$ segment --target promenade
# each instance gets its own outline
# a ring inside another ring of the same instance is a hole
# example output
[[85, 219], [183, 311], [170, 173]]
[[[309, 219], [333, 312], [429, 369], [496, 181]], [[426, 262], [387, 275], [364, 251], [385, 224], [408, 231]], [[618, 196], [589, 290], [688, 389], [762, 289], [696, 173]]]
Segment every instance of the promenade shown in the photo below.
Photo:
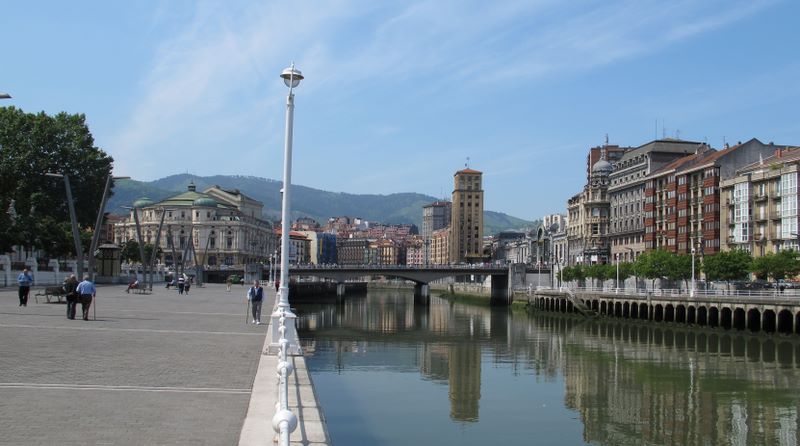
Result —
[[[275, 289], [268, 293], [262, 317], [263, 325], [252, 325], [246, 313], [245, 286], [235, 286], [227, 293], [224, 285], [210, 284], [203, 288], [193, 287], [188, 296], [157, 286], [151, 295], [124, 293], [124, 286], [99, 286], [95, 321], [67, 320], [64, 304], [35, 302], [33, 290], [27, 307], [19, 307], [15, 288], [0, 289], [0, 445], [207, 445], [272, 444], [273, 434], [271, 424], [276, 399], [275, 356], [262, 356]], [[302, 423], [292, 438], [299, 444], [326, 444], [327, 438], [302, 358], [295, 358], [299, 372], [289, 393], [306, 404], [312, 423]]]

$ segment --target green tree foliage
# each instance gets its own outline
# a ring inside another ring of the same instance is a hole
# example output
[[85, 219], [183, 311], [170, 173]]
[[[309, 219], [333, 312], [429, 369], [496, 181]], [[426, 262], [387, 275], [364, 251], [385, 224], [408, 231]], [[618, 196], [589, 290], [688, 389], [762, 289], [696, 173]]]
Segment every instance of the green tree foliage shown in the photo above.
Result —
[[[669, 269], [667, 272], [667, 278], [674, 281], [684, 281], [684, 285], [688, 284], [688, 280], [691, 279], [692, 273], [692, 258], [691, 254], [682, 254], [674, 255]], [[695, 267], [695, 273], [699, 273], [699, 258], [696, 258]]]
[[139, 245], [136, 240], [128, 240], [122, 244], [120, 252], [120, 257], [127, 262], [140, 262], [140, 258]]
[[744, 280], [748, 279], [752, 262], [752, 256], [748, 252], [741, 250], [735, 250], [721, 252], [712, 256], [705, 256], [703, 268], [708, 279], [714, 281], [723, 281]]
[[[75, 251], [72, 243], [66, 244], [62, 235], [63, 222], [69, 223], [69, 214], [64, 183], [63, 179], [47, 177], [43, 174], [48, 172], [69, 174], [73, 196], [76, 202], [76, 214], [80, 227], [90, 227], [94, 225], [105, 182], [112, 169], [112, 158], [95, 146], [93, 138], [86, 124], [84, 114], [60, 113], [52, 117], [44, 113], [30, 114], [13, 107], [1, 107], [0, 112], [0, 208], [0, 251], [9, 251], [14, 244], [42, 248], [54, 255]], [[71, 241], [71, 229], [68, 233]]]
[[638, 257], [635, 263], [635, 270], [637, 275], [651, 280], [654, 286], [655, 279], [664, 279], [669, 278], [670, 272], [674, 270], [675, 266], [675, 255], [663, 250], [656, 250], [642, 254]]
[[776, 280], [796, 276], [800, 270], [800, 260], [797, 259], [797, 252], [790, 250], [783, 250], [776, 254], [772, 253], [753, 259], [751, 270], [758, 277], [762, 279], [772, 279]]
[[[619, 268], [619, 279], [621, 283], [628, 278], [634, 275], [634, 267], [633, 263], [627, 262], [622, 262], [618, 264]], [[617, 272], [615, 268], [614, 274], [615, 279]]]

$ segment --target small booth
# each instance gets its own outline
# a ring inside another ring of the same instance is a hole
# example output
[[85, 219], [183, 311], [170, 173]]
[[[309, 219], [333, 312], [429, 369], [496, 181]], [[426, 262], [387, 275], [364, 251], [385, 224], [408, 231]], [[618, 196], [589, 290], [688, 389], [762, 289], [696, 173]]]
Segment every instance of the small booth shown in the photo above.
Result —
[[97, 272], [96, 283], [120, 283], [121, 264], [120, 255], [121, 251], [120, 247], [112, 243], [100, 245], [96, 254], [97, 264]]

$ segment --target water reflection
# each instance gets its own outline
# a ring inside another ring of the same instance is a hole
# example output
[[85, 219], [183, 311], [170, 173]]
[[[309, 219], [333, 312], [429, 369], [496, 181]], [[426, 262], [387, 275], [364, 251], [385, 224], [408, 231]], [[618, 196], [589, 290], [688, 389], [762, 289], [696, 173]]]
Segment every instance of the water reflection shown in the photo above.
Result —
[[[349, 298], [342, 304], [299, 306], [299, 326], [312, 370], [346, 373], [350, 370], [418, 373], [422, 380], [447, 385], [451, 420], [478, 426], [487, 413], [481, 413], [482, 386], [496, 386], [495, 380], [530, 377], [513, 383], [519, 389], [499, 405], [493, 405], [491, 411], [530, 412], [530, 396], [541, 390], [542, 383], [563, 383], [563, 406], [577, 414], [583, 425], [582, 440], [587, 443], [608, 445], [659, 444], [673, 445], [742, 444], [796, 445], [798, 441], [798, 397], [800, 345], [794, 338], [755, 336], [743, 333], [606, 319], [590, 320], [559, 314], [510, 312], [506, 309], [461, 305], [433, 297], [429, 307], [415, 307], [409, 294], [402, 292], [371, 292], [369, 297]], [[529, 419], [533, 426], [520, 426], [515, 429], [535, 432], [538, 419]], [[486, 365], [503, 373], [485, 374]], [[327, 413], [332, 411], [322, 400]]]

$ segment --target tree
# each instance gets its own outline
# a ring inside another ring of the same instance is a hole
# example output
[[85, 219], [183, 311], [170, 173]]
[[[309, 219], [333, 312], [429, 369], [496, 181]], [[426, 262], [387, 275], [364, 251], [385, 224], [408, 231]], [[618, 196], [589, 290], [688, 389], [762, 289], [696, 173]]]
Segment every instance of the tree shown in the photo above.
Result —
[[766, 279], [771, 278], [776, 280], [797, 275], [800, 270], [800, 260], [797, 259], [797, 253], [792, 250], [783, 250], [776, 254], [769, 253], [764, 256], [753, 259], [751, 267], [752, 272], [758, 277], [762, 279]]
[[714, 281], [720, 281], [747, 280], [749, 276], [750, 270], [752, 263], [752, 256], [748, 252], [741, 250], [734, 250], [732, 251], [724, 251], [714, 255], [705, 257], [703, 268], [708, 279]]
[[63, 253], [62, 241], [54, 226], [61, 222], [69, 222], [69, 214], [64, 181], [58, 178], [44, 177], [47, 172], [70, 174], [72, 193], [76, 201], [76, 215], [79, 227], [90, 227], [94, 225], [105, 182], [112, 169], [112, 158], [94, 145], [94, 140], [86, 124], [84, 114], [60, 113], [52, 117], [44, 113], [30, 114], [13, 107], [0, 107], [0, 210], [0, 251], [9, 251], [13, 245], [31, 246]]
[[[692, 276], [692, 258], [691, 254], [680, 254], [673, 257], [669, 270], [667, 272], [667, 278], [673, 281], [684, 281], [684, 285], [688, 285], [688, 281]], [[699, 272], [699, 260], [695, 264], [695, 273]]]
[[654, 288], [655, 279], [663, 279], [669, 277], [669, 272], [674, 269], [675, 255], [664, 250], [656, 250], [642, 254], [638, 257], [635, 263], [635, 268], [637, 275], [651, 280]]
[[128, 240], [122, 244], [120, 254], [120, 258], [130, 263], [140, 262], [140, 258], [139, 245], [136, 240]]

